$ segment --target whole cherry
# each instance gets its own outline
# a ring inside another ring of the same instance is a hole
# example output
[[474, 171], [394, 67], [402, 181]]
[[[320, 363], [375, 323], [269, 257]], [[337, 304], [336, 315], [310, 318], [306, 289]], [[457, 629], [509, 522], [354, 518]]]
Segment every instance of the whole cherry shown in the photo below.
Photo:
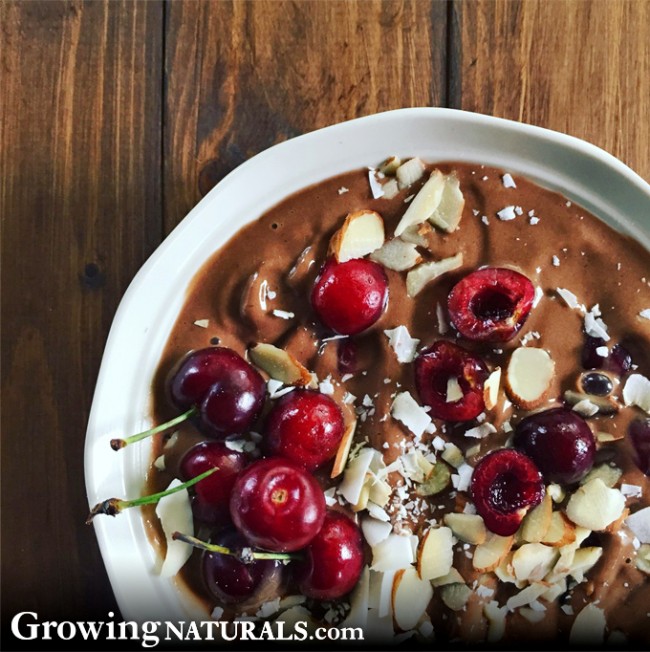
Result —
[[532, 282], [524, 275], [511, 269], [487, 267], [472, 272], [459, 281], [452, 289], [448, 298], [448, 308], [451, 321], [460, 333], [469, 340], [491, 342], [504, 342], [513, 338], [519, 331], [525, 322], [533, 305], [535, 292]]
[[507, 448], [492, 451], [483, 457], [474, 469], [471, 482], [471, 494], [478, 514], [482, 516], [487, 528], [494, 533], [503, 536], [510, 536], [516, 532], [528, 510], [537, 505], [544, 499], [545, 487], [540, 471], [529, 457], [513, 449]]
[[562, 408], [555, 408], [531, 414], [517, 424], [513, 441], [514, 446], [533, 459], [547, 481], [568, 484], [578, 481], [590, 470], [593, 465], [596, 448], [594, 436], [587, 422], [573, 410]]
[[313, 287], [311, 294], [311, 303], [319, 319], [326, 327], [339, 334], [352, 335], [362, 332], [374, 324], [381, 316], [388, 300], [388, 280], [381, 265], [365, 259], [354, 259], [338, 264], [335, 259], [331, 258], [325, 262]]
[[269, 413], [265, 423], [263, 445], [265, 452], [269, 455], [277, 455], [292, 460], [307, 470], [312, 471], [331, 459], [336, 453], [343, 435], [344, 423], [341, 411], [335, 401], [327, 395], [311, 390], [297, 389], [279, 398]]
[[[421, 352], [415, 360], [415, 379], [417, 391], [422, 402], [431, 408], [430, 415], [443, 420], [458, 422], [471, 420], [478, 416], [485, 408], [483, 391], [484, 383], [489, 374], [488, 370], [484, 362], [458, 345], [448, 341], [440, 340]], [[450, 383], [459, 388], [462, 396], [454, 398], [449, 395]]]
[[236, 481], [231, 494], [230, 505], [231, 518], [238, 530], [256, 547], [269, 551], [288, 552], [299, 550], [308, 544], [317, 534], [322, 526], [325, 515], [325, 501], [323, 491], [314, 477], [292, 461], [278, 457], [270, 457], [256, 461], [241, 472]]
[[359, 527], [344, 513], [329, 510], [326, 515], [322, 528], [303, 551], [304, 559], [296, 563], [296, 578], [300, 592], [307, 597], [322, 600], [331, 600], [340, 598], [351, 591], [358, 581], [364, 565], [363, 539]]
[[204, 441], [196, 444], [186, 451], [181, 460], [179, 466], [179, 475], [182, 480], [188, 480], [212, 468], [216, 469], [215, 473], [195, 484], [192, 499], [192, 507], [195, 517], [202, 522], [210, 524], [224, 524], [230, 522], [230, 511], [229, 507], [230, 495], [238, 474], [253, 460], [247, 453], [229, 449], [225, 443], [217, 441]]

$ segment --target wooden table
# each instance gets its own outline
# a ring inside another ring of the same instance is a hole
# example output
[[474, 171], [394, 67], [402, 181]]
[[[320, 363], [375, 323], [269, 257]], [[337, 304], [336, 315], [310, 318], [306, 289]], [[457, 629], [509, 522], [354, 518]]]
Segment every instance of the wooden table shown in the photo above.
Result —
[[[41, 620], [105, 619], [116, 607], [92, 529], [84, 525], [87, 508], [83, 474], [84, 435], [95, 382], [109, 327], [120, 299], [139, 267], [208, 189], [239, 164], [274, 143], [323, 126], [370, 113], [406, 106], [447, 106], [501, 116], [566, 132], [602, 146], [650, 181], [650, 2], [646, 0], [451, 0], [359, 0], [111, 2], [8, 2], [0, 3], [0, 212], [2, 232], [2, 623], [4, 635], [15, 612], [36, 611]], [[48, 649], [43, 643], [16, 649]]]

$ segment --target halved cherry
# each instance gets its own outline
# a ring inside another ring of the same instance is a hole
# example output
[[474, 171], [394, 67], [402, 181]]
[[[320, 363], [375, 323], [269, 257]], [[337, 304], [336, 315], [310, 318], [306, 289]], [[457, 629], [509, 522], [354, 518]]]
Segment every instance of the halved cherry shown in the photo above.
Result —
[[367, 329], [379, 319], [386, 305], [388, 298], [388, 281], [382, 266], [372, 261], [364, 259], [354, 259], [339, 264], [331, 257], [325, 263], [314, 285], [311, 295], [311, 303], [320, 321], [327, 327], [340, 334], [351, 335], [359, 333]]
[[475, 341], [504, 342], [513, 338], [525, 323], [533, 304], [535, 292], [532, 282], [524, 275], [513, 270], [502, 268], [483, 268], [468, 274], [453, 287], [448, 298], [448, 304], [450, 319], [459, 332], [468, 339]]
[[[489, 373], [485, 364], [480, 358], [451, 342], [440, 340], [419, 354], [415, 361], [415, 378], [417, 390], [422, 402], [431, 408], [430, 416], [449, 421], [466, 421], [476, 418], [485, 408], [483, 388]], [[447, 400], [453, 398], [450, 394], [450, 388], [456, 381], [462, 393], [462, 397], [454, 400]]]
[[481, 459], [474, 470], [471, 483], [471, 493], [478, 514], [483, 517], [486, 527], [494, 533], [503, 536], [515, 534], [528, 510], [537, 505], [543, 500], [545, 493], [545, 486], [540, 472], [534, 462], [524, 454], [513, 449], [500, 449], [491, 452]]

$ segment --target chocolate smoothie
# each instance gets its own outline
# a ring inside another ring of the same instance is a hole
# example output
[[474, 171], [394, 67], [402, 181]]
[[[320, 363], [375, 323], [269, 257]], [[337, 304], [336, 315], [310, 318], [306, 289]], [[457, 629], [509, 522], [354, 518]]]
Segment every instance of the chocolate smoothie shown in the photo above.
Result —
[[[231, 348], [248, 359], [248, 347], [264, 341], [288, 352], [316, 376], [318, 387], [339, 403], [347, 425], [356, 420], [352, 457], [361, 445], [378, 450], [392, 493], [382, 508], [395, 534], [416, 537], [420, 543], [427, 529], [444, 526], [447, 513], [476, 514], [465, 472], [470, 472], [489, 451], [512, 445], [513, 429], [529, 413], [562, 405], [579, 411], [595, 435], [597, 450], [593, 467], [614, 470], [603, 480], [609, 489], [622, 492], [625, 505], [618, 519], [597, 531], [568, 523], [574, 548], [594, 551], [598, 559], [584, 572], [552, 577], [563, 548], [546, 539], [555, 556], [547, 573], [526, 579], [513, 574], [512, 555], [529, 541], [516, 534], [505, 557], [491, 570], [475, 568], [476, 544], [466, 543], [454, 531], [453, 568], [461, 577], [446, 583], [433, 581], [433, 598], [415, 630], [418, 640], [465, 643], [541, 641], [575, 642], [590, 617], [574, 622], [587, 604], [595, 616], [596, 641], [650, 644], [650, 585], [646, 545], [628, 525], [625, 519], [650, 505], [650, 486], [628, 432], [631, 423], [649, 418], [647, 412], [622, 392], [631, 374], [650, 378], [650, 255], [640, 244], [620, 234], [576, 204], [519, 176], [477, 164], [427, 161], [419, 179], [380, 195], [394, 176], [361, 169], [334, 177], [294, 194], [244, 228], [207, 261], [192, 282], [162, 356], [154, 385], [154, 421], [160, 424], [178, 414], [167, 398], [166, 381], [175, 363], [190, 350], [215, 345]], [[434, 227], [420, 230], [418, 251], [423, 263], [463, 256], [458, 267], [434, 279], [413, 297], [406, 290], [407, 272], [386, 268], [389, 299], [380, 319], [361, 334], [345, 337], [327, 330], [319, 321], [310, 302], [311, 289], [328, 254], [330, 240], [350, 212], [375, 210], [383, 219], [387, 240], [393, 237], [399, 221], [434, 169], [457, 177], [464, 200], [459, 226], [450, 232]], [[489, 371], [503, 370], [495, 404], [470, 422], [453, 423], [434, 418], [417, 442], [411, 430], [391, 413], [396, 396], [407, 392], [422, 405], [415, 382], [413, 361], [400, 362], [388, 332], [403, 325], [419, 353], [439, 339], [454, 341], [482, 358]], [[535, 303], [522, 329], [509, 341], [495, 344], [467, 341], [450, 323], [446, 302], [450, 291], [461, 278], [484, 266], [514, 269], [526, 276], [536, 288]], [[609, 374], [611, 410], [597, 409], [580, 384], [586, 343], [585, 312], [603, 326], [608, 339], [599, 344], [603, 367], [617, 344], [630, 355], [633, 367]], [[524, 346], [546, 350], [555, 365], [542, 401], [531, 407], [505, 389], [506, 372], [513, 351]], [[190, 446], [206, 438], [188, 422], [173, 435], [157, 436], [153, 459], [165, 459], [149, 470], [147, 493], [164, 489], [178, 474], [178, 462]], [[445, 464], [453, 479], [441, 491], [427, 495], [399, 464], [407, 453], [418, 453], [432, 465]], [[237, 609], [217, 604], [206, 592], [199, 572], [200, 551], [195, 551], [178, 576], [180, 587], [205, 603], [206, 612], [226, 618], [241, 615]], [[331, 478], [332, 462], [315, 472], [333, 509], [341, 509], [359, 521], [372, 517], [367, 508], [356, 511], [337, 490], [346, 472]], [[553, 496], [553, 510], [561, 513], [581, 483], [564, 486], [546, 482]], [[165, 538], [152, 506], [144, 511], [152, 540], [164, 556]], [[253, 431], [238, 438], [254, 453], [264, 432], [264, 413]], [[531, 585], [550, 589], [518, 604], [509, 600]], [[345, 617], [350, 596], [321, 623], [335, 625]], [[382, 579], [373, 567], [374, 548], [366, 546], [371, 586]], [[311, 600], [302, 605], [318, 620], [327, 610]], [[460, 604], [454, 604], [448, 589], [462, 584]], [[196, 521], [196, 536], [209, 536], [210, 530]], [[389, 618], [391, 633], [403, 629]]]

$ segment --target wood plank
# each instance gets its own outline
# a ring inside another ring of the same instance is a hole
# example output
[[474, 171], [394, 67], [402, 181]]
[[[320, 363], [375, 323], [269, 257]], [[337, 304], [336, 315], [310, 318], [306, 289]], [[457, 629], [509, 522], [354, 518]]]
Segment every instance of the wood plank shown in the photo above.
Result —
[[165, 158], [165, 230], [170, 231], [208, 189], [242, 162], [271, 145], [307, 131], [363, 115], [406, 106], [445, 105], [446, 97], [447, 6], [440, 2], [409, 0], [330, 0], [326, 2], [258, 0], [254, 2], [198, 2], [169, 4], [166, 25], [166, 49], [167, 93], [164, 146]]
[[83, 524], [88, 510], [85, 495], [83, 461], [85, 430], [101, 356], [115, 309], [130, 280], [161, 238], [161, 166], [162, 6], [155, 2], [6, 2], [0, 4], [2, 32], [0, 126], [0, 214], [2, 218], [2, 397], [2, 614], [3, 627], [17, 611], [36, 611], [41, 620], [106, 618], [109, 611], [118, 613], [92, 528]]
[[582, 138], [601, 147], [622, 160], [644, 178], [650, 181], [650, 127], [647, 120], [648, 100], [650, 94], [650, 3], [645, 0], [610, 2], [595, 0], [458, 0], [462, 10], [462, 108], [542, 126]]

